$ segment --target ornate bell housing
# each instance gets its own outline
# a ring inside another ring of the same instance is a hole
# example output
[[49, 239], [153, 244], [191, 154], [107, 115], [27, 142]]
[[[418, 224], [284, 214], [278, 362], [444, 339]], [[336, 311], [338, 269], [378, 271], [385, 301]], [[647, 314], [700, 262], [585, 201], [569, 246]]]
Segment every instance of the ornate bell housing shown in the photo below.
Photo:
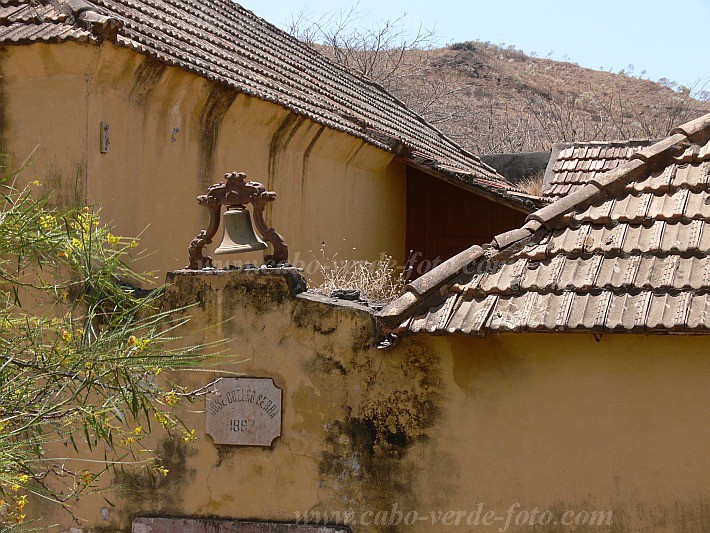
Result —
[[[274, 267], [288, 264], [288, 247], [282, 236], [272, 227], [265, 222], [264, 213], [266, 206], [276, 200], [276, 192], [266, 190], [261, 183], [247, 180], [244, 172], [231, 172], [224, 175], [225, 180], [209, 187], [207, 193], [197, 197], [198, 203], [208, 209], [210, 214], [209, 226], [199, 232], [191, 242], [188, 250], [190, 262], [187, 268], [193, 270], [213, 268], [212, 258], [203, 254], [204, 246], [212, 243], [220, 224], [222, 206], [227, 206], [227, 210], [224, 214], [224, 235], [220, 246], [215, 250], [215, 254], [227, 254], [247, 252], [266, 249], [267, 245], [257, 235], [252, 224], [252, 214], [256, 228], [263, 239], [272, 245], [273, 253], [264, 255], [265, 266]], [[247, 210], [247, 205], [251, 205], [252, 211]]]
[[217, 255], [242, 253], [267, 249], [267, 245], [256, 234], [253, 227], [250, 212], [245, 206], [237, 206], [233, 205], [228, 207], [223, 216], [224, 233], [222, 241], [218, 248], [213, 252]]

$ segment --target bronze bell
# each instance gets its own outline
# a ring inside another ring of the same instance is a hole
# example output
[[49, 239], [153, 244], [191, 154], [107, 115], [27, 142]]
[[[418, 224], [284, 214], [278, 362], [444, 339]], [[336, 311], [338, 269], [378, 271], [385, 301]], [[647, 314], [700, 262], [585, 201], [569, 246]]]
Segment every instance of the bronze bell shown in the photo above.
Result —
[[224, 233], [222, 241], [218, 248], [213, 252], [218, 255], [223, 254], [243, 253], [267, 249], [267, 245], [256, 234], [253, 227], [250, 213], [245, 206], [229, 206], [223, 215]]

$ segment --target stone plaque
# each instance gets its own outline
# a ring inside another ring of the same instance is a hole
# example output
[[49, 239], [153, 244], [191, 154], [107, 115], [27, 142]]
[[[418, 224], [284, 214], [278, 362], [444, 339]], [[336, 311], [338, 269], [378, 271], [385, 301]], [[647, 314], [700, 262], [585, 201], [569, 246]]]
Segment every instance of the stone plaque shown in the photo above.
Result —
[[282, 390], [276, 386], [272, 378], [223, 378], [217, 382], [214, 393], [207, 396], [206, 417], [206, 433], [211, 436], [215, 444], [254, 446], [271, 446], [274, 439], [281, 435], [282, 407]]

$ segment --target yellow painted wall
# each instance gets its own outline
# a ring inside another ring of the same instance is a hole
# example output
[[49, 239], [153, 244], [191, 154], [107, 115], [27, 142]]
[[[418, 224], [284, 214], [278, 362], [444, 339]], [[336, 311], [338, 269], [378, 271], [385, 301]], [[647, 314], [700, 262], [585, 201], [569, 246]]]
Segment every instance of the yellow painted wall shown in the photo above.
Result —
[[[377, 259], [383, 251], [404, 262], [406, 186], [405, 167], [389, 154], [353, 138], [296, 116], [281, 107], [219, 87], [198, 76], [167, 66], [124, 48], [66, 43], [59, 45], [38, 44], [5, 48], [0, 56], [4, 122], [2, 137], [9, 169], [16, 169], [31, 152], [35, 161], [22, 178], [27, 181], [38, 179], [64, 202], [77, 195], [102, 206], [104, 220], [111, 221], [122, 235], [136, 235], [144, 231], [142, 244], [152, 253], [138, 264], [141, 269], [157, 271], [156, 281], [162, 281], [166, 272], [187, 265], [187, 246], [200, 229], [206, 226], [207, 216], [194, 200], [228, 171], [242, 171], [278, 193], [277, 202], [267, 210], [267, 219], [286, 238], [292, 259], [310, 260], [324, 242], [329, 256], [341, 249], [340, 258]], [[109, 122], [111, 142], [109, 154], [99, 153], [99, 123]], [[249, 256], [220, 256], [224, 259], [261, 262], [261, 254]]]
[[[386, 353], [372, 348], [372, 319], [369, 314], [287, 296], [278, 281], [246, 280], [233, 273], [211, 277], [182, 277], [171, 297], [176, 305], [202, 299], [204, 310], [194, 309], [193, 329], [231, 319], [204, 334], [204, 340], [230, 338], [229, 351], [238, 362], [228, 368], [251, 375], [273, 377], [284, 390], [283, 437], [270, 449], [215, 447], [204, 434], [196, 446], [162, 439], [155, 442], [172, 473], [154, 490], [143, 485], [144, 498], [125, 493], [105, 495], [117, 504], [102, 521], [103, 494], [91, 497], [75, 508], [77, 523], [64, 513], [42, 508], [62, 527], [126, 529], [136, 513], [290, 521], [298, 511], [352, 511], [369, 525], [353, 526], [356, 531], [387, 530], [371, 524], [379, 511], [399, 510], [452, 520], [447, 511], [473, 513], [479, 504], [501, 516], [514, 504], [521, 510], [550, 510], [558, 519], [566, 511], [613, 511], [613, 525], [587, 531], [705, 531], [710, 529], [710, 434], [709, 341], [707, 337], [623, 335], [552, 335], [514, 334], [480, 339], [412, 337]], [[155, 252], [140, 265], [163, 273], [186, 264], [186, 245], [206, 221], [194, 198], [226, 171], [242, 170], [280, 194], [269, 218], [301, 258], [324, 243], [334, 252], [346, 238], [343, 256], [375, 258], [385, 250], [404, 260], [405, 169], [389, 155], [348, 136], [296, 118], [278, 106], [220, 90], [197, 76], [163, 67], [125, 49], [67, 44], [7, 48], [2, 52], [3, 140], [10, 168], [16, 168], [36, 146], [35, 161], [24, 177], [57, 189], [58, 202], [69, 201], [76, 182], [77, 194], [104, 205], [104, 219], [112, 220], [125, 235], [145, 231], [144, 244]], [[467, 526], [465, 513], [457, 526], [432, 525], [431, 518], [399, 531], [486, 531], [498, 528]], [[99, 124], [106, 120], [111, 125], [111, 152], [99, 154]], [[186, 412], [185, 420], [199, 431], [204, 425], [204, 413]], [[198, 385], [209, 377], [199, 373], [187, 378]]]
[[[553, 520], [574, 519], [578, 513], [611, 513], [611, 524], [573, 529], [559, 526], [516, 527], [514, 521], [500, 531], [698, 531], [710, 529], [710, 444], [710, 387], [710, 339], [705, 336], [676, 336], [563, 334], [508, 334], [483, 338], [418, 336], [406, 338], [391, 351], [378, 351], [372, 347], [372, 318], [367, 312], [289, 296], [282, 279], [258, 274], [228, 273], [220, 275], [178, 275], [167, 299], [172, 307], [200, 299], [204, 307], [193, 310], [193, 328], [212, 323], [201, 339], [232, 339], [227, 348], [236, 363], [225, 367], [251, 376], [272, 377], [284, 392], [282, 437], [270, 449], [215, 446], [203, 433], [205, 414], [194, 411], [183, 413], [188, 424], [198, 430], [199, 443], [186, 445], [161, 438], [155, 445], [165, 456], [170, 473], [154, 490], [143, 485], [143, 498], [131, 493], [107, 494], [110, 501], [119, 502], [106, 522], [98, 517], [106, 503], [100, 495], [86, 500], [75, 509], [82, 527], [126, 528], [137, 515], [187, 516], [289, 521], [305, 511], [355, 513], [354, 531], [497, 531], [505, 526], [506, 512], [513, 506], [513, 521], [523, 511], [549, 512]], [[425, 517], [412, 526], [374, 525], [378, 512], [391, 511], [394, 506], [405, 515]], [[195, 386], [207, 382], [210, 375], [182, 376]], [[486, 528], [481, 521], [488, 511], [502, 518]], [[432, 524], [431, 514], [451, 525]], [[470, 526], [480, 505], [479, 524]], [[58, 513], [65, 528], [70, 523]]]

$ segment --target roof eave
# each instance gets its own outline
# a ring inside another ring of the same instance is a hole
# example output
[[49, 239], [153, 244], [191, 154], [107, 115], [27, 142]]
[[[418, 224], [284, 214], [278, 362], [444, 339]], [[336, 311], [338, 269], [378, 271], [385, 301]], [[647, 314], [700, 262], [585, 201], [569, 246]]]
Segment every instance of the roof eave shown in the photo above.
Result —
[[524, 213], [529, 214], [547, 204], [543, 200], [499, 187], [487, 186], [477, 181], [476, 177], [471, 174], [467, 174], [450, 172], [434, 166], [427, 165], [410, 158], [402, 157], [401, 159], [409, 166], [455, 186], [482, 197]]

